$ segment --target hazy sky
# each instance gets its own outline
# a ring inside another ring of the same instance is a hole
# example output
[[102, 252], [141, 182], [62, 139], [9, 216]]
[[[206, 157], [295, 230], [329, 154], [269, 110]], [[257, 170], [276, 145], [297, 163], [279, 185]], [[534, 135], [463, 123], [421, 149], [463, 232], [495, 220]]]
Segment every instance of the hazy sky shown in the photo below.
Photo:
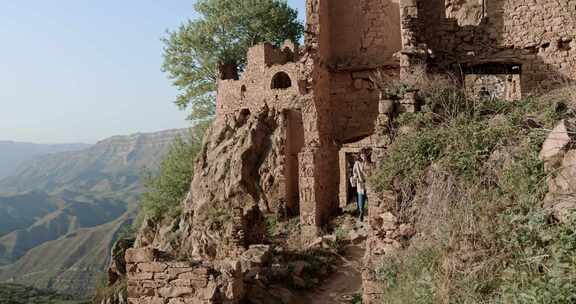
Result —
[[[91, 143], [109, 136], [184, 127], [188, 125], [185, 119], [186, 113], [178, 110], [172, 102], [177, 93], [164, 73], [160, 71], [162, 48], [161, 38], [167, 29], [173, 29], [187, 19], [194, 17], [193, 0], [101, 0], [97, 1], [79, 0], [0, 0], [0, 140], [10, 140], [46, 143], [81, 142]], [[305, 0], [288, 0], [303, 13]]]

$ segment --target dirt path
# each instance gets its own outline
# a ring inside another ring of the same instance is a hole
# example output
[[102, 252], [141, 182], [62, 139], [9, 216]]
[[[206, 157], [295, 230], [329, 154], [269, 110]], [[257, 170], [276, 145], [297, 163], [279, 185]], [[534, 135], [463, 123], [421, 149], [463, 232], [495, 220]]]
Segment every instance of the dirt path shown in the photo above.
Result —
[[365, 252], [364, 243], [357, 245], [348, 245], [341, 259], [341, 263], [337, 266], [338, 270], [330, 276], [319, 286], [303, 294], [298, 297], [298, 303], [307, 304], [327, 304], [352, 303], [354, 295], [360, 293], [362, 285], [361, 268], [362, 259]]

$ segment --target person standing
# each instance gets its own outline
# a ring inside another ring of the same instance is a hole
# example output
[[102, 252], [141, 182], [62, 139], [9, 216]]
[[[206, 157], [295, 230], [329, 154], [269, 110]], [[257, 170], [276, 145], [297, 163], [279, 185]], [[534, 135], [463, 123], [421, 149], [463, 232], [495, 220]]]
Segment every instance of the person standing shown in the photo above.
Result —
[[368, 156], [367, 152], [364, 148], [361, 152], [359, 157], [354, 164], [353, 169], [353, 180], [355, 181], [357, 193], [357, 207], [360, 221], [362, 222], [364, 217], [364, 211], [366, 200], [366, 171], [368, 164]]

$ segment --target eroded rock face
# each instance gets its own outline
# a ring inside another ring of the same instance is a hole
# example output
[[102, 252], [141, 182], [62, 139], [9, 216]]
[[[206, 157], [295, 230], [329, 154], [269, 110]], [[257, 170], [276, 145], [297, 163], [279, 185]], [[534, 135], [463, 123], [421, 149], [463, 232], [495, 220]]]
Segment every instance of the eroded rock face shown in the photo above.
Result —
[[191, 186], [190, 194], [183, 203], [183, 215], [168, 225], [158, 227], [152, 222], [145, 223], [140, 231], [136, 247], [152, 246], [177, 256], [194, 259], [213, 260], [237, 257], [251, 244], [261, 244], [265, 236], [264, 212], [278, 212], [283, 208], [284, 158], [284, 144], [285, 125], [282, 114], [264, 106], [258, 113], [251, 113], [245, 110], [235, 115], [226, 115], [219, 118], [207, 132], [203, 148], [197, 160], [195, 173]]
[[169, 223], [160, 224], [146, 219], [138, 234], [134, 249], [129, 250], [126, 255], [128, 274], [128, 297], [135, 301], [162, 301], [166, 302], [199, 300], [191, 303], [235, 303], [244, 297], [246, 287], [251, 292], [255, 284], [245, 284], [243, 274], [255, 273], [270, 261], [271, 247], [264, 244], [266, 235], [264, 213], [281, 213], [284, 208], [285, 186], [285, 151], [286, 125], [284, 114], [264, 106], [256, 114], [243, 109], [237, 113], [220, 116], [207, 132], [203, 146], [196, 163], [195, 172], [189, 193], [182, 204], [183, 214]]
[[125, 254], [126, 250], [132, 247], [134, 243], [134, 239], [119, 239], [113, 246], [111, 252], [111, 261], [108, 270], [108, 286], [114, 285], [116, 282], [126, 276], [126, 271]]

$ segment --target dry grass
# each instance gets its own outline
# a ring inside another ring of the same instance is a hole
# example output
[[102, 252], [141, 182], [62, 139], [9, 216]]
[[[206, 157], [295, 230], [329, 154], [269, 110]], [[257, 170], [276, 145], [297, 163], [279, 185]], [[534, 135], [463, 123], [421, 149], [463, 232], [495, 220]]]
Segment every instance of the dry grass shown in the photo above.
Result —
[[[379, 190], [393, 190], [397, 195], [396, 212], [403, 220], [413, 222], [420, 233], [412, 242], [409, 249], [383, 262], [382, 271], [388, 303], [569, 303], [576, 286], [576, 260], [570, 252], [576, 248], [576, 235], [571, 228], [551, 224], [540, 204], [546, 192], [546, 177], [538, 153], [544, 138], [558, 120], [567, 116], [573, 117], [574, 87], [568, 87], [543, 96], [515, 103], [492, 101], [488, 104], [475, 103], [456, 105], [463, 97], [456, 92], [430, 94], [438, 106], [428, 107], [428, 113], [405, 114], [399, 118], [399, 123], [411, 125], [413, 132], [400, 135], [388, 150], [388, 157], [382, 166], [377, 181]], [[552, 294], [540, 293], [541, 289], [550, 290]]]

